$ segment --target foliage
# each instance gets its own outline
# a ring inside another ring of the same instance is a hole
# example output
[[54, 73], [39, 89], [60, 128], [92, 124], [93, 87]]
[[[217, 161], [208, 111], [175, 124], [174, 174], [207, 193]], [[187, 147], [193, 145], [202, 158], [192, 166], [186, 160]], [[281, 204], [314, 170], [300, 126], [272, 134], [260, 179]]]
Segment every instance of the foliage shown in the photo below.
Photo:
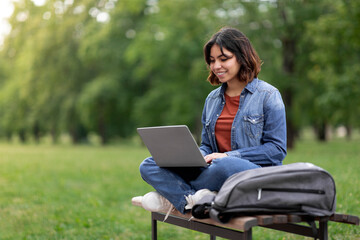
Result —
[[264, 63], [260, 77], [276, 86], [281, 92], [287, 108], [289, 148], [291, 147], [300, 128], [307, 125], [322, 126], [326, 124], [358, 127], [360, 90], [358, 76], [359, 66], [359, 30], [355, 23], [359, 21], [360, 6], [357, 1], [336, 0], [306, 1], [302, 0], [288, 1], [242, 1], [226, 0], [221, 2], [213, 0], [184, 1], [128, 0], [121, 1], [109, 0], [83, 0], [73, 1], [47, 0], [43, 6], [37, 6], [30, 0], [19, 0], [15, 3], [15, 10], [9, 21], [13, 29], [5, 40], [0, 55], [0, 133], [8, 138], [18, 134], [24, 142], [30, 136], [38, 140], [49, 133], [55, 143], [61, 133], [69, 133], [74, 143], [86, 140], [89, 133], [95, 132], [106, 143], [118, 137], [128, 137], [133, 135], [137, 126], [187, 124], [198, 137], [201, 129], [200, 117], [205, 97], [214, 88], [205, 81], [209, 72], [203, 59], [202, 47], [212, 34], [225, 25], [237, 27], [249, 37]]
[[355, 23], [360, 21], [360, 3], [357, 1], [335, 1], [333, 8], [328, 14], [322, 16], [315, 22], [309, 23], [308, 28], [309, 29], [308, 38], [312, 39], [316, 47], [312, 53], [311, 51], [310, 57], [313, 63], [309, 73], [309, 77], [312, 81], [314, 86], [322, 89], [315, 100], [316, 111], [321, 109], [325, 119], [336, 124], [343, 124], [351, 126], [359, 126], [358, 118], [360, 117], [360, 101], [359, 96], [360, 90], [359, 86], [360, 82], [358, 78], [360, 67], [360, 32], [358, 27], [355, 27]]

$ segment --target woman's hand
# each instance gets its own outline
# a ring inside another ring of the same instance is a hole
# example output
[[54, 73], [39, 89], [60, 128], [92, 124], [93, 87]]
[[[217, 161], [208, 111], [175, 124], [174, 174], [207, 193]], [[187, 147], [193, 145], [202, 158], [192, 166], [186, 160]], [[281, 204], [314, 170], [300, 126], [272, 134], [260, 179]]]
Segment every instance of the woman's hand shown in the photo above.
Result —
[[221, 158], [229, 156], [225, 153], [216, 153], [218, 152], [207, 155], [204, 157], [207, 163], [211, 163], [213, 159]]

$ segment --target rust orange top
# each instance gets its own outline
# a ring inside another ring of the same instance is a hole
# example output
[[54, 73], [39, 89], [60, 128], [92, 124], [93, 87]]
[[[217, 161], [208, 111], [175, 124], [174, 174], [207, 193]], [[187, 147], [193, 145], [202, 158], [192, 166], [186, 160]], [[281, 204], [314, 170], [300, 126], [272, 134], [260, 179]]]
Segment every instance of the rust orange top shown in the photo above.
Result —
[[224, 152], [231, 151], [231, 130], [232, 124], [239, 107], [239, 103], [240, 95], [239, 96], [231, 97], [226, 94], [225, 95], [225, 104], [223, 110], [216, 123], [215, 130], [215, 134], [219, 152], [223, 153]]

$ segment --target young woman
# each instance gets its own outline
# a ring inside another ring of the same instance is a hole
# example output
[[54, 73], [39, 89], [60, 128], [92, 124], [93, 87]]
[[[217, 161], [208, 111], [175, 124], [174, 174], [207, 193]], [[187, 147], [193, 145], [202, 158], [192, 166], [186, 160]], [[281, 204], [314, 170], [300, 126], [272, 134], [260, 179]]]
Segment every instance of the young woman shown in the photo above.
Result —
[[209, 41], [204, 45], [204, 52], [205, 60], [210, 69], [208, 80], [212, 85], [222, 85], [210, 93], [206, 99], [202, 115], [202, 139], [200, 150], [210, 166], [190, 172], [174, 168], [161, 168], [157, 166], [152, 157], [145, 159], [140, 166], [141, 175], [144, 180], [155, 188], [156, 192], [151, 192], [136, 200], [142, 202], [143, 207], [150, 211], [170, 211], [174, 207], [182, 213], [192, 208], [194, 204], [204, 196], [218, 191], [227, 178], [236, 173], [250, 169], [269, 166], [281, 165], [286, 153], [286, 131], [285, 108], [279, 91], [269, 84], [257, 78], [261, 67], [261, 61], [247, 37], [237, 29], [231, 28], [222, 28], [219, 32], [215, 33]]

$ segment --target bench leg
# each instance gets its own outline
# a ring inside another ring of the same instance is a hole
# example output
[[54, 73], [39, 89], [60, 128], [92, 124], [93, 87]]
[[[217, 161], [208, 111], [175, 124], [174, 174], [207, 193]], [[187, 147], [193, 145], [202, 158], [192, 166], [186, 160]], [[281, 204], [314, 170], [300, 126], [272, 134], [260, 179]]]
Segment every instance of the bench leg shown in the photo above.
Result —
[[157, 220], [153, 218], [153, 215], [152, 218], [152, 225], [151, 223], [152, 229], [152, 240], [157, 240]]
[[328, 221], [319, 221], [319, 228], [318, 235], [320, 236], [318, 236], [320, 240], [328, 240]]
[[210, 235], [210, 240], [216, 240], [216, 236], [212, 235]]

